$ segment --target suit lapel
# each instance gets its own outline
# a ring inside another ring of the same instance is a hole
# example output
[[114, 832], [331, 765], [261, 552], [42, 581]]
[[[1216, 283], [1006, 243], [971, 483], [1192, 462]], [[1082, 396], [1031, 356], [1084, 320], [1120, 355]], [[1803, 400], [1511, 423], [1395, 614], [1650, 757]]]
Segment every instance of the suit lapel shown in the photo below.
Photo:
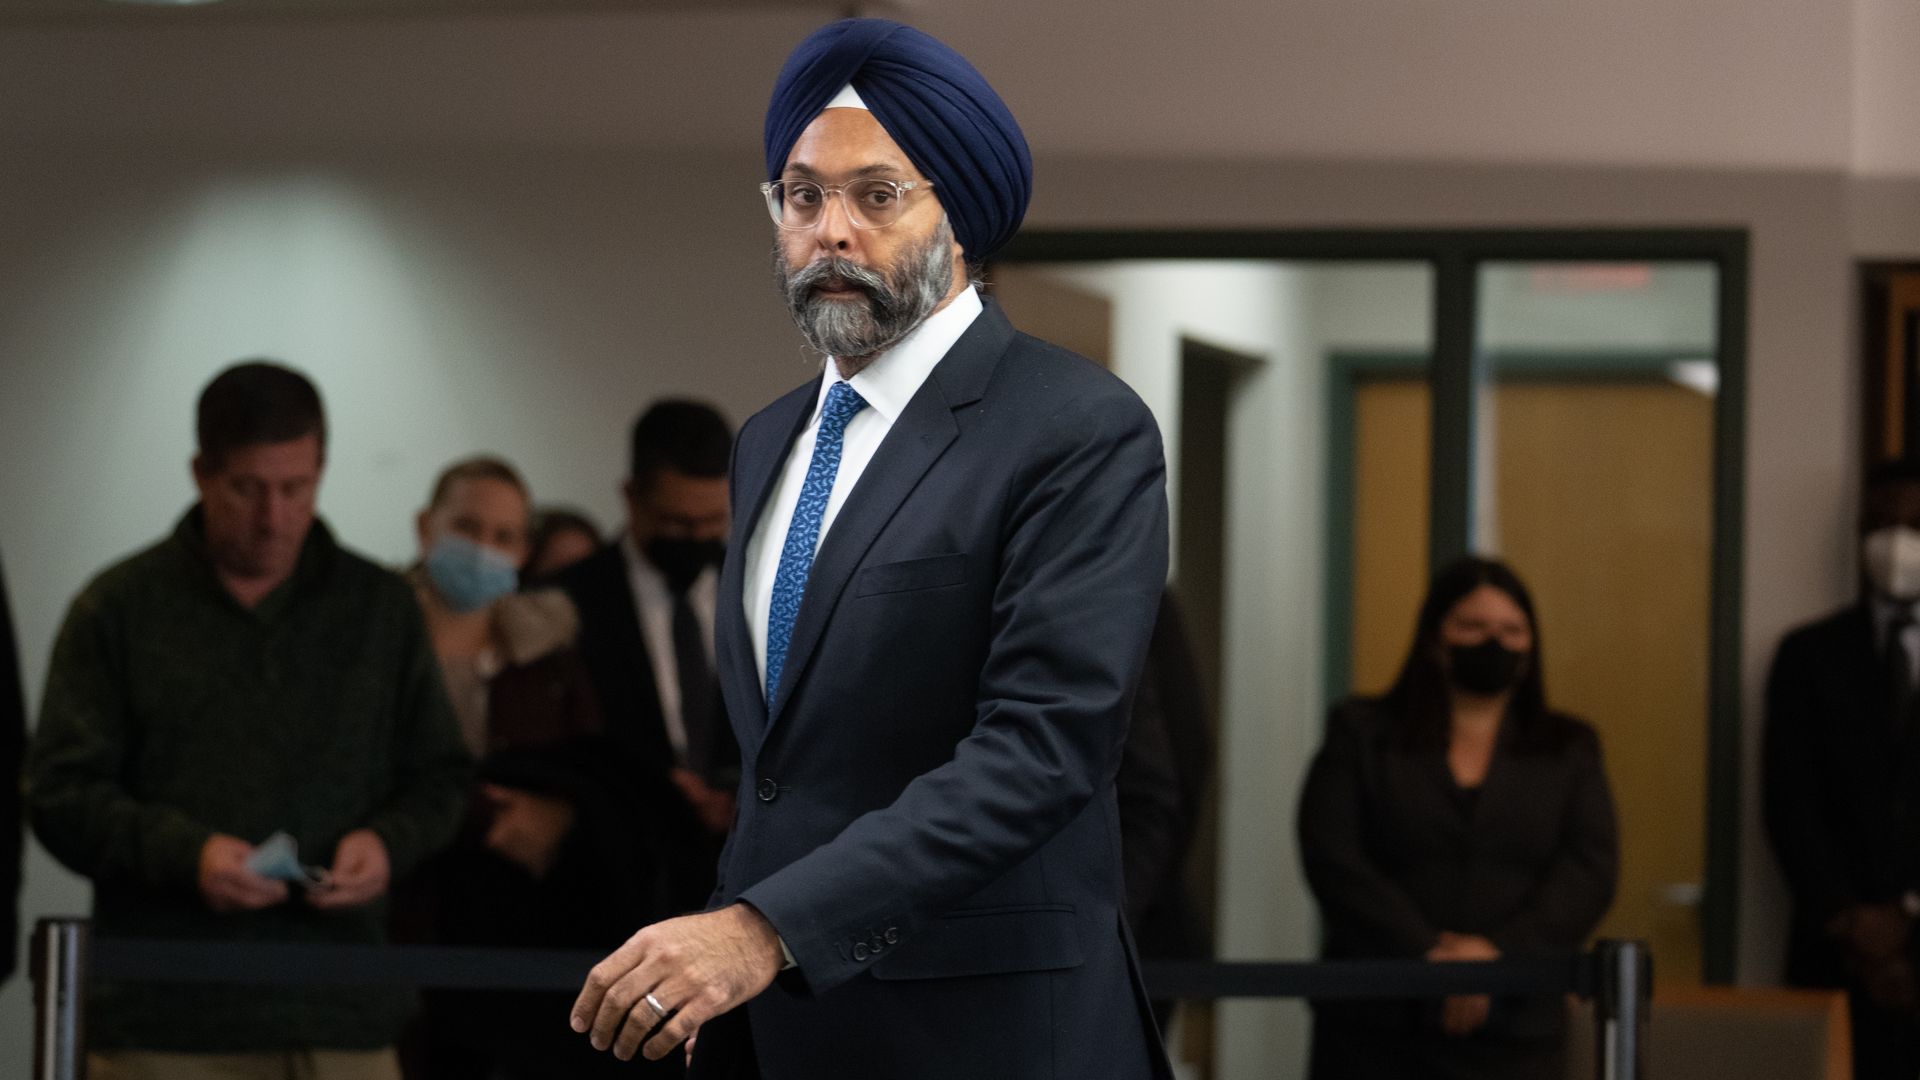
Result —
[[728, 557], [723, 565], [716, 612], [716, 632], [723, 647], [716, 649], [728, 714], [749, 723], [752, 732], [763, 732], [767, 723], [767, 709], [744, 604], [747, 549], [792, 445], [809, 420], [818, 395], [818, 378], [789, 393], [768, 409], [767, 422], [743, 431], [741, 445], [736, 449], [734, 483], [741, 497], [736, 502], [737, 515], [732, 523]]
[[785, 668], [767, 719], [769, 728], [778, 721], [801, 679], [845, 587], [876, 538], [939, 457], [960, 434], [954, 410], [981, 399], [993, 371], [1012, 338], [1012, 328], [996, 305], [989, 303], [912, 398], [875, 453], [829, 529], [811, 569], [790, 642]]

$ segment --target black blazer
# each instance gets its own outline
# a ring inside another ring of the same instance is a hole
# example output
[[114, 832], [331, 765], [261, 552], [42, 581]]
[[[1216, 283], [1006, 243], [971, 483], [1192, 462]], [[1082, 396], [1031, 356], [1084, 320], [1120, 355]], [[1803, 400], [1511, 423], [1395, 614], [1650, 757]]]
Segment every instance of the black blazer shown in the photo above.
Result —
[[1920, 744], [1913, 717], [1896, 724], [1868, 607], [1858, 604], [1788, 633], [1778, 649], [1767, 686], [1763, 802], [1767, 831], [1794, 898], [1786, 976], [1794, 985], [1844, 986], [1843, 951], [1824, 931], [1825, 924], [1848, 903], [1894, 901], [1906, 890], [1920, 888]]
[[1163, 596], [1144, 667], [1116, 785], [1121, 817], [1127, 912], [1142, 955], [1151, 958], [1198, 958], [1212, 955], [1208, 922], [1187, 886], [1186, 868], [1205, 805], [1205, 794], [1213, 762], [1213, 730], [1199, 668], [1188, 639], [1180, 607], [1170, 590]]
[[[1459, 796], [1441, 748], [1421, 752], [1403, 745], [1394, 714], [1375, 700], [1353, 700], [1334, 709], [1323, 747], [1310, 768], [1300, 806], [1298, 828], [1305, 873], [1321, 910], [1327, 957], [1423, 957], [1442, 931], [1482, 935], [1508, 955], [1548, 954], [1576, 949], [1590, 935], [1611, 904], [1617, 878], [1618, 848], [1614, 810], [1597, 737], [1589, 726], [1568, 716], [1550, 715], [1558, 747], [1521, 751], [1510, 724], [1504, 725], [1487, 775], [1469, 809]], [[1550, 1037], [1562, 1029], [1565, 1012], [1557, 998], [1498, 1002], [1487, 1031], [1493, 1036]], [[1437, 1029], [1437, 1005], [1426, 1002], [1377, 1007], [1318, 1005], [1320, 1012], [1410, 1033]]]
[[[638, 912], [635, 929], [642, 923], [700, 908], [712, 892], [720, 843], [709, 835], [668, 776], [675, 760], [620, 543], [611, 542], [559, 574], [552, 583], [566, 592], [581, 618], [577, 649], [588, 671], [610, 741], [631, 769], [636, 816], [664, 877], [652, 890], [657, 898], [652, 910]], [[692, 759], [731, 763], [739, 754], [724, 720], [707, 736], [716, 739], [712, 747], [693, 744], [703, 735], [689, 730], [689, 755]]]
[[[719, 648], [724, 694], [744, 755], [741, 813], [723, 861], [717, 904], [742, 898], [766, 914], [799, 963], [745, 1008], [767, 1076], [980, 1080], [1078, 1076], [1133, 1080], [1170, 1075], [1149, 1017], [1121, 908], [1119, 826], [1113, 787], [1130, 704], [1167, 570], [1167, 511], [1160, 437], [1149, 411], [1121, 381], [1084, 359], [1016, 332], [990, 302], [902, 412], [826, 535], [810, 574], [777, 697], [765, 701], [743, 609], [743, 559], [729, 560], [720, 589]], [[809, 421], [820, 387], [812, 380], [744, 424], [733, 461], [734, 553], [744, 551], [792, 442]], [[693, 1075], [718, 1075], [738, 1021], [703, 1029]]]

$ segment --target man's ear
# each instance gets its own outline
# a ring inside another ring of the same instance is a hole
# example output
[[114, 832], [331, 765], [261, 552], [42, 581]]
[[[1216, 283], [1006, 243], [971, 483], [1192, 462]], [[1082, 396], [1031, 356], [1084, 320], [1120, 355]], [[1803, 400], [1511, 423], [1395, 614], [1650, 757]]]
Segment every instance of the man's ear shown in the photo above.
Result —
[[417, 542], [423, 558], [430, 547], [430, 529], [431, 507], [418, 512], [415, 522]]

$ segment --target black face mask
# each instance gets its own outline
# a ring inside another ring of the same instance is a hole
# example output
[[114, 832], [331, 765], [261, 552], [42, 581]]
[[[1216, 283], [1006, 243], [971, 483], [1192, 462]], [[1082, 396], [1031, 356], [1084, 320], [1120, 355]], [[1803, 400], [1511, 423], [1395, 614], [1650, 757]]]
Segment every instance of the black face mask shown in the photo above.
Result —
[[1507, 649], [1497, 638], [1490, 637], [1481, 643], [1471, 646], [1456, 645], [1448, 647], [1447, 654], [1451, 680], [1455, 687], [1465, 692], [1480, 695], [1494, 695], [1510, 690], [1522, 675], [1528, 654]]
[[724, 556], [725, 547], [719, 540], [698, 540], [657, 537], [648, 542], [644, 553], [649, 562], [659, 569], [675, 592], [685, 591], [707, 567], [720, 565]]

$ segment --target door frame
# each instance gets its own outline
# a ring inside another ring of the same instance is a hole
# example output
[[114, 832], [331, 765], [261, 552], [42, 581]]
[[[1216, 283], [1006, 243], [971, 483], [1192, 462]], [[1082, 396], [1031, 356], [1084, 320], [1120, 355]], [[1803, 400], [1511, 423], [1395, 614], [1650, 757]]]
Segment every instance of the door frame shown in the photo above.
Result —
[[[1493, 358], [1476, 347], [1478, 270], [1482, 263], [1502, 261], [1707, 262], [1716, 267], [1715, 351], [1719, 383], [1714, 406], [1711, 608], [1710, 612], [1706, 894], [1702, 903], [1704, 981], [1732, 983], [1737, 959], [1741, 754], [1741, 631], [1749, 260], [1749, 232], [1730, 228], [1667, 229], [1316, 229], [1212, 231], [1157, 230], [1033, 230], [1017, 236], [995, 259], [1011, 263], [1210, 259], [1335, 262], [1419, 262], [1432, 271], [1432, 346], [1428, 377], [1432, 401], [1429, 566], [1440, 566], [1472, 550], [1477, 398]], [[1329, 547], [1328, 559], [1342, 557], [1343, 548]]]

